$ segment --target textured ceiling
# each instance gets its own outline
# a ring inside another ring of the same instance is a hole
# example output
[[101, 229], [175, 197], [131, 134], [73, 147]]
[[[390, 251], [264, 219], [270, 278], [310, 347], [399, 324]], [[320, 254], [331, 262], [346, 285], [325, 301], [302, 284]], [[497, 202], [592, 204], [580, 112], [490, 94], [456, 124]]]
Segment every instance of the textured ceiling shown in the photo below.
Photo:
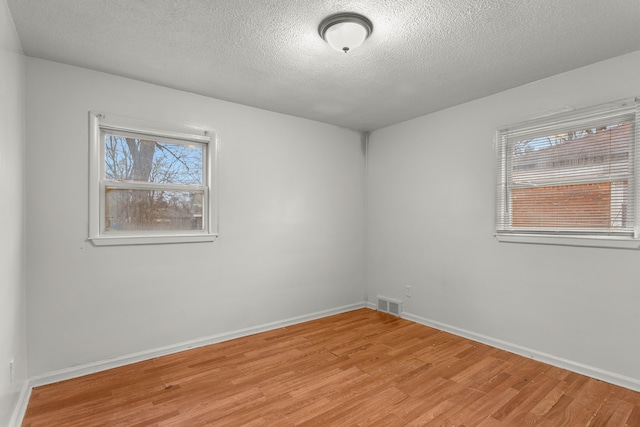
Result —
[[[217, 98], [364, 131], [372, 130], [579, 67], [640, 49], [640, 0], [308, 0], [7, 0], [26, 55], [89, 68]], [[334, 51], [318, 36], [317, 26], [327, 15], [345, 11], [363, 13], [374, 23], [373, 35], [358, 49], [346, 54]]]

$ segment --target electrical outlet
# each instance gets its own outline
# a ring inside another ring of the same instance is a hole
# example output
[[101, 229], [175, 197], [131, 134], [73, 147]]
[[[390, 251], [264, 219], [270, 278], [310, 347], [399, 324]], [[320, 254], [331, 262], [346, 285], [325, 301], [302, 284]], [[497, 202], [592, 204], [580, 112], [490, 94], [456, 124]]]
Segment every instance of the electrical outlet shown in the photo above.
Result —
[[14, 371], [14, 359], [12, 359], [9, 363], [9, 374], [10, 384], [13, 383]]
[[408, 285], [405, 288], [405, 297], [411, 297], [411, 294], [412, 286]]

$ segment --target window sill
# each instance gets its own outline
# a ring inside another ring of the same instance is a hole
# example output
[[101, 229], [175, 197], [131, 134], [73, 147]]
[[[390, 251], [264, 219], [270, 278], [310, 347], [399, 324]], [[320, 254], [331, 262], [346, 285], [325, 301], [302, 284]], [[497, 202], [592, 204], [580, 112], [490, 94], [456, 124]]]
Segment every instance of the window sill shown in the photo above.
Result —
[[590, 237], [573, 236], [537, 235], [511, 234], [493, 234], [499, 242], [536, 244], [549, 245], [557, 245], [579, 247], [614, 248], [627, 249], [636, 249], [640, 248], [640, 240], [627, 238], [604, 237], [588, 236]]
[[197, 235], [177, 235], [131, 236], [108, 236], [92, 237], [88, 239], [96, 246], [108, 246], [131, 245], [173, 244], [182, 243], [212, 242], [219, 236], [216, 234], [201, 234]]

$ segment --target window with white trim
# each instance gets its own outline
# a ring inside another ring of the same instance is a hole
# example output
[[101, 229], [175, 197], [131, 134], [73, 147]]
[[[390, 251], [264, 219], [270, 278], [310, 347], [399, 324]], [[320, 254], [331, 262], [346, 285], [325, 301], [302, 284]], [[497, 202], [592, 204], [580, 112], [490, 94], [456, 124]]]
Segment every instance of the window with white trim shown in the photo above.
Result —
[[90, 222], [89, 239], [97, 245], [144, 244], [214, 241], [216, 235], [217, 218], [212, 173], [215, 166], [216, 142], [207, 132], [171, 128], [127, 118], [91, 112], [90, 117]]
[[635, 98], [513, 125], [497, 130], [497, 145], [496, 237], [501, 241], [585, 246], [639, 248], [638, 224], [640, 215], [638, 191], [637, 139], [638, 131], [638, 104]]

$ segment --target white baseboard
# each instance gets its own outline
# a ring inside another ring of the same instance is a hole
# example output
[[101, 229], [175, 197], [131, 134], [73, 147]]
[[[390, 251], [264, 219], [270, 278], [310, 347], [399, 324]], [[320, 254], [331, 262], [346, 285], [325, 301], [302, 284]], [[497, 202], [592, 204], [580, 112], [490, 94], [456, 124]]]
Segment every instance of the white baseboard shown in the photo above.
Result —
[[[93, 373], [191, 349], [276, 329], [337, 314], [364, 308], [377, 309], [377, 305], [368, 301], [349, 305], [243, 329], [201, 338], [181, 343], [77, 366], [36, 376], [25, 382], [19, 399], [10, 422], [9, 427], [19, 427], [25, 415], [32, 388], [82, 376]], [[595, 378], [600, 380], [636, 391], [640, 391], [640, 380], [589, 366], [479, 334], [412, 314], [403, 311], [402, 318], [494, 347], [565, 369]]]
[[32, 387], [29, 380], [25, 380], [17, 403], [15, 407], [11, 418], [9, 422], [9, 427], [20, 427], [24, 418], [27, 408], [28, 404], [31, 394]]
[[121, 356], [42, 374], [31, 378], [30, 387], [36, 387], [70, 379], [138, 362], [195, 348], [217, 343], [284, 327], [362, 308], [366, 306], [364, 302], [349, 305], [282, 320], [252, 327], [196, 339], [172, 345]]
[[484, 344], [516, 354], [543, 362], [553, 366], [568, 370], [619, 386], [636, 391], [640, 391], [640, 379], [629, 377], [594, 367], [514, 344], [473, 332], [408, 313], [404, 312], [401, 316], [408, 320], [418, 323]]

